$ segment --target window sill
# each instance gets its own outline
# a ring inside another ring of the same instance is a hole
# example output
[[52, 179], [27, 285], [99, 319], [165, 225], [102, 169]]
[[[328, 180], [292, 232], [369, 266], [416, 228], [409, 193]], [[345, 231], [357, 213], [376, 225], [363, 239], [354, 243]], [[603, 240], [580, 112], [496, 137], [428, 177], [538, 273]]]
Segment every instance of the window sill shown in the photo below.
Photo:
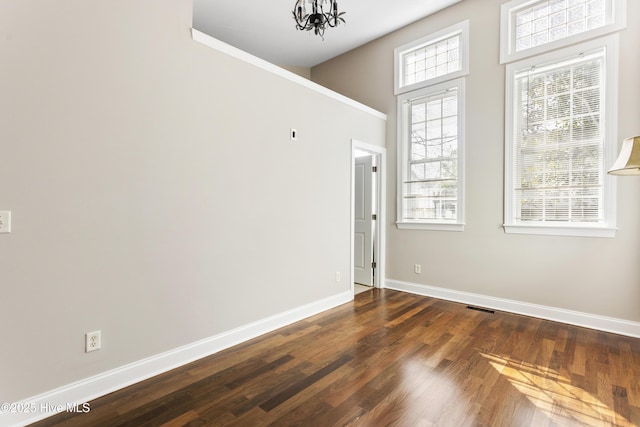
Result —
[[396, 222], [397, 229], [422, 230], [445, 231], [449, 231], [460, 232], [464, 231], [464, 223], [435, 223], [413, 222]]
[[575, 226], [540, 224], [503, 224], [505, 233], [510, 234], [522, 234], [545, 235], [561, 236], [584, 237], [597, 237], [614, 238], [618, 228], [614, 227], [599, 225], [595, 226]]

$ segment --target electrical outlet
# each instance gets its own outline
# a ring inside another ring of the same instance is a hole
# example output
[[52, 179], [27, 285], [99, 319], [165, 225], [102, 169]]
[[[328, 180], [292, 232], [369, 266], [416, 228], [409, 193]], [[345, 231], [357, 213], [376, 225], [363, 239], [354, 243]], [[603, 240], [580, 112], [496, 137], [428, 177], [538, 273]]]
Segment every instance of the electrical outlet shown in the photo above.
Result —
[[415, 264], [414, 267], [414, 272], [417, 274], [421, 274], [421, 265], [419, 264]]
[[0, 211], [0, 233], [10, 233], [11, 231], [11, 212], [9, 211]]
[[101, 331], [96, 331], [85, 334], [85, 351], [86, 353], [98, 350], [101, 348]]

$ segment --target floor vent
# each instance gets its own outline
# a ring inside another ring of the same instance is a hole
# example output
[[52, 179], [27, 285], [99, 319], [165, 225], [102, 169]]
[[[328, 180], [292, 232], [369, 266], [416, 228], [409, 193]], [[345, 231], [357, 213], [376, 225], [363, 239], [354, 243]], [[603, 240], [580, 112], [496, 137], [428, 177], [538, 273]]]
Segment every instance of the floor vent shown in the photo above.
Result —
[[483, 312], [493, 314], [496, 312], [493, 310], [487, 309], [479, 307], [472, 306], [468, 306], [465, 308], [469, 309]]

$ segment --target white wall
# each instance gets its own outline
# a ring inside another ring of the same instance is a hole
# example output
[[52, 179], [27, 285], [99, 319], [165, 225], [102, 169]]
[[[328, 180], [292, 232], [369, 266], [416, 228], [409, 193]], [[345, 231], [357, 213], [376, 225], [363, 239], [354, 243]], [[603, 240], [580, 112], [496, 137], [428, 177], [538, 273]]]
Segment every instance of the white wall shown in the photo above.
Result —
[[[335, 271], [349, 278], [351, 138], [384, 146], [385, 120], [192, 41], [190, 34], [192, 1], [114, 0], [108, 2], [15, 0], [0, 0], [0, 209], [13, 212], [13, 233], [0, 235], [0, 322], [3, 326], [0, 356], [0, 402], [13, 402], [350, 290], [349, 280], [335, 281]], [[102, 330], [102, 350], [84, 354], [84, 333]], [[298, 143], [289, 141], [289, 128], [298, 129]]]
[[[632, 321], [640, 322], [640, 177], [618, 178], [618, 231], [615, 238], [594, 238], [508, 235], [503, 232], [503, 190], [505, 66], [499, 64], [499, 24], [501, 0], [466, 0], [443, 11], [312, 69], [313, 80], [388, 114], [387, 128], [388, 148], [388, 212], [396, 213], [396, 98], [393, 94], [393, 49], [414, 40], [470, 18], [470, 73], [466, 81], [466, 227], [463, 233], [395, 229], [393, 214], [387, 221], [387, 280], [441, 288], [459, 294], [463, 292]], [[624, 137], [640, 134], [640, 28], [636, 24], [640, 16], [640, 1], [630, 0], [628, 4], [628, 28], [620, 32], [620, 84], [618, 125], [619, 145]], [[422, 275], [413, 274], [413, 264], [422, 264]], [[640, 333], [636, 322], [633, 326]]]

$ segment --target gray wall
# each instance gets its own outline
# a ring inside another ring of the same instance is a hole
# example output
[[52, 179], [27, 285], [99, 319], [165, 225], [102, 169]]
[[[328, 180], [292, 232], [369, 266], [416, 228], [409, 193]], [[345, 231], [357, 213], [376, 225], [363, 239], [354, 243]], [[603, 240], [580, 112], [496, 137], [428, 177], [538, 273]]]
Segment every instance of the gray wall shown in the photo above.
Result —
[[[640, 320], [640, 177], [618, 177], [618, 231], [615, 238], [596, 238], [508, 235], [503, 230], [504, 108], [505, 66], [499, 64], [499, 24], [501, 0], [465, 0], [460, 3], [346, 54], [312, 68], [313, 80], [388, 114], [387, 129], [388, 170], [387, 279], [403, 281], [635, 321]], [[466, 87], [466, 226], [463, 233], [430, 231], [397, 230], [394, 224], [396, 208], [396, 98], [393, 94], [393, 49], [421, 37], [465, 20], [470, 18], [470, 70]], [[640, 134], [640, 28], [636, 24], [640, 15], [640, 1], [628, 0], [628, 28], [620, 32], [619, 114], [617, 120], [619, 145], [624, 137]], [[422, 263], [422, 275], [413, 274], [413, 266]]]
[[[195, 42], [190, 37], [192, 1], [118, 0], [99, 2], [80, 0], [0, 0], [0, 209], [13, 212], [13, 233], [0, 235], [0, 322], [3, 326], [0, 356], [0, 402], [13, 402], [349, 290], [350, 248], [350, 138], [384, 146], [385, 121]], [[101, 329], [104, 348], [97, 352], [84, 354], [84, 333]], [[289, 128], [297, 128], [299, 143], [289, 141]], [[319, 128], [314, 121], [319, 117], [332, 126]], [[334, 281], [339, 270], [344, 280]]]

